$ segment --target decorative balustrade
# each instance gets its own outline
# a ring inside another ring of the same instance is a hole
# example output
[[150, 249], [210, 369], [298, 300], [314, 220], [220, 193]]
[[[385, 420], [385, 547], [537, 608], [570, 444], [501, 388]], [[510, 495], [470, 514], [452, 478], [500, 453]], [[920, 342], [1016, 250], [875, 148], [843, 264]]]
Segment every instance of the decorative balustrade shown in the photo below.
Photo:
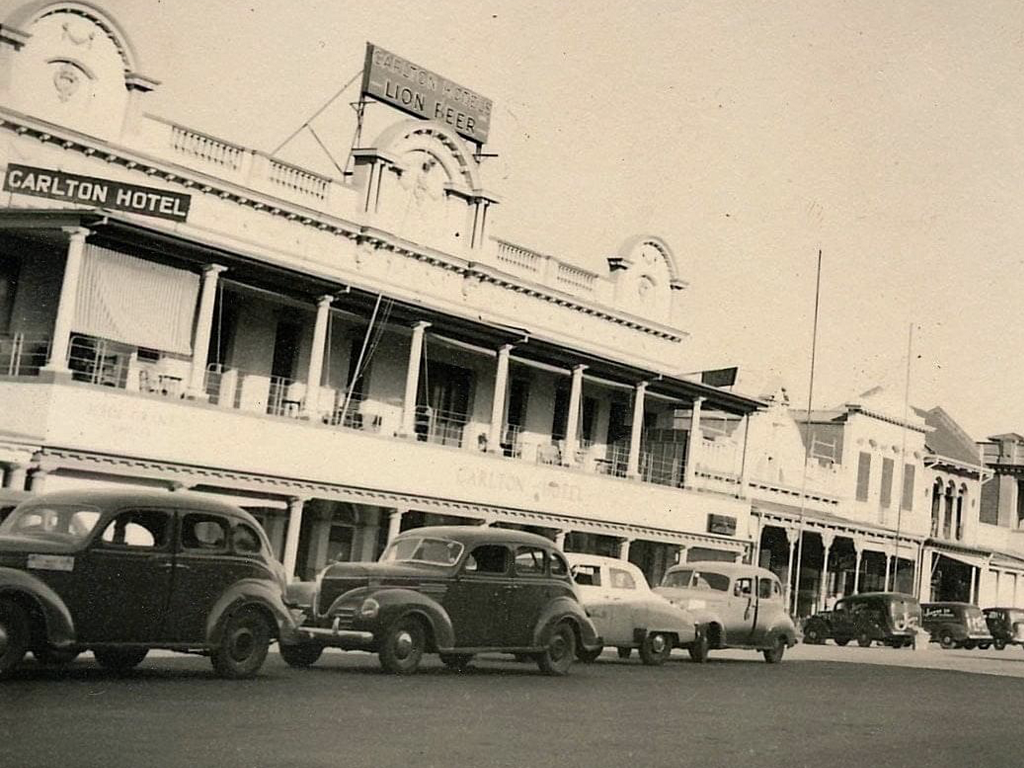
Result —
[[419, 405], [416, 409], [415, 418], [415, 433], [418, 440], [455, 447], [462, 447], [465, 428], [468, 422], [468, 418], [466, 414], [438, 409], [423, 405]]
[[577, 290], [588, 293], [593, 292], [596, 279], [596, 274], [583, 269], [559, 262], [556, 276], [556, 283], [562, 288], [573, 292]]
[[330, 186], [330, 179], [271, 158], [269, 168], [269, 178], [273, 184], [284, 187], [303, 196], [308, 196], [320, 201], [326, 200]]
[[515, 270], [522, 271], [536, 275], [540, 274], [546, 257], [542, 254], [507, 241], [495, 238], [497, 245], [497, 262], [510, 266]]
[[22, 333], [0, 335], [0, 375], [13, 376], [37, 376], [40, 369], [47, 363], [50, 347], [50, 339], [46, 337], [27, 337]]
[[246, 150], [242, 147], [175, 124], [170, 124], [171, 129], [170, 138], [170, 145], [172, 150], [177, 153], [184, 154], [219, 167], [237, 171], [241, 166], [243, 156]]

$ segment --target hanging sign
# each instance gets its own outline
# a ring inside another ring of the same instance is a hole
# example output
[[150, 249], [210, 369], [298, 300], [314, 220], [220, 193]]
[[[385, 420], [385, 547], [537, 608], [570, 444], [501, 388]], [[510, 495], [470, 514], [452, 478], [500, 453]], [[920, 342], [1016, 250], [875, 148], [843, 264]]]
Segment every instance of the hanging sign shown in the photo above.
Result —
[[191, 196], [157, 188], [15, 164], [9, 164], [5, 176], [3, 189], [6, 191], [122, 211], [185, 222], [189, 211]]
[[491, 100], [371, 43], [367, 43], [366, 58], [363, 73], [362, 93], [384, 102], [423, 119], [435, 120], [450, 126], [458, 133], [469, 140], [482, 144], [487, 141], [492, 107]]

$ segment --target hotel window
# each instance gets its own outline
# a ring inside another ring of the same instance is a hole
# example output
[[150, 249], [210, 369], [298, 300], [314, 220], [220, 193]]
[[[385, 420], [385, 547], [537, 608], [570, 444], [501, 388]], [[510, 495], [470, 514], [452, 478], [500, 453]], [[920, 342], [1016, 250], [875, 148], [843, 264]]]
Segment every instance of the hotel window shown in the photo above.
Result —
[[9, 332], [13, 312], [15, 295], [18, 281], [19, 264], [14, 258], [6, 257], [0, 261], [0, 334], [4, 334]]
[[551, 434], [553, 440], [559, 440], [566, 438], [570, 395], [569, 384], [560, 381], [555, 390], [552, 427]]
[[866, 452], [860, 452], [859, 457], [857, 480], [856, 497], [857, 501], [867, 501], [869, 488], [871, 465], [871, 455]]
[[894, 463], [892, 459], [883, 457], [880, 494], [880, 505], [886, 508], [890, 507], [891, 503]]

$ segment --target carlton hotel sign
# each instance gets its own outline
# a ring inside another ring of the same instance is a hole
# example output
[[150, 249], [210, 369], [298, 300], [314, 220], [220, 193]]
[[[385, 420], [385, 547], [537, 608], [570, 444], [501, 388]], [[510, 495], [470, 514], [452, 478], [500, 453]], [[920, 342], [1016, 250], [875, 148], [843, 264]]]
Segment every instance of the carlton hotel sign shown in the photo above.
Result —
[[362, 93], [423, 119], [434, 120], [448, 125], [465, 138], [480, 144], [485, 143], [488, 136], [492, 106], [490, 100], [435, 73], [368, 42], [363, 74]]
[[3, 186], [4, 191], [52, 199], [180, 221], [185, 221], [188, 215], [191, 199], [189, 195], [111, 180], [16, 164], [9, 164]]

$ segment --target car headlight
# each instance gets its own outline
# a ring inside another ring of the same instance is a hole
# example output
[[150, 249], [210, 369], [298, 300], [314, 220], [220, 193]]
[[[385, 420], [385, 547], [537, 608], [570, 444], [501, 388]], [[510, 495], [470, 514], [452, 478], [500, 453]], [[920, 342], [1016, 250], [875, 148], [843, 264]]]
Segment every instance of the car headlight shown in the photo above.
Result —
[[373, 619], [378, 615], [380, 607], [379, 603], [374, 598], [367, 598], [362, 604], [359, 610], [360, 617], [364, 619]]

